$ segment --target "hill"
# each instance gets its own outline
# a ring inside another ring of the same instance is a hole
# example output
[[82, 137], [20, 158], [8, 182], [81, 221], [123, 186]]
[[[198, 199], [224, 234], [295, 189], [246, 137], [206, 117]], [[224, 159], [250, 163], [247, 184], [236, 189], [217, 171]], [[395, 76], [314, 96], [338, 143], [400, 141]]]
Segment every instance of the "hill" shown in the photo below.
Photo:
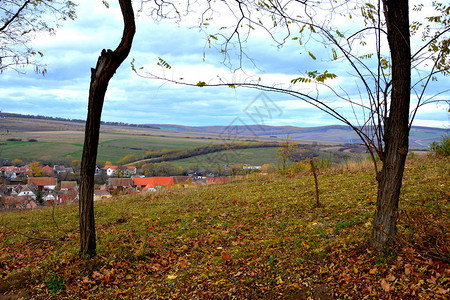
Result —
[[79, 256], [78, 206], [68, 206], [5, 214], [0, 218], [0, 298], [51, 299], [112, 299], [332, 299], [448, 299], [450, 270], [448, 253], [449, 245], [449, 160], [425, 157], [407, 161], [399, 214], [399, 238], [393, 251], [377, 252], [367, 245], [374, 208], [376, 182], [372, 171], [331, 170], [319, 176], [322, 207], [315, 207], [313, 180], [309, 175], [288, 178], [279, 176], [253, 177], [228, 183], [181, 190], [170, 190], [141, 195], [121, 196], [95, 203], [98, 244], [98, 255], [91, 259]]
[[[193, 127], [177, 125], [159, 124], [140, 125], [108, 122], [101, 125], [101, 130], [98, 159], [100, 163], [109, 161], [114, 164], [127, 155], [135, 155], [138, 160], [146, 157], [148, 152], [190, 149], [216, 143], [226, 143], [244, 141], [283, 142], [288, 136], [302, 144], [319, 144], [319, 150], [341, 152], [349, 150], [340, 146], [350, 143], [359, 143], [351, 129], [344, 126], [332, 126], [305, 128], [289, 126], [209, 126]], [[82, 120], [72, 120], [60, 118], [24, 115], [8, 113], [0, 113], [0, 158], [9, 160], [18, 159], [25, 161], [38, 160], [46, 164], [70, 164], [72, 160], [81, 160], [82, 146], [84, 138], [84, 124]], [[413, 127], [410, 138], [410, 144], [412, 149], [426, 149], [431, 142], [439, 140], [447, 132], [443, 129], [420, 127]], [[233, 156], [232, 164], [249, 163], [276, 163], [273, 149], [266, 149], [259, 151], [245, 151], [243, 158]], [[193, 164], [192, 158], [178, 162], [179, 166]], [[210, 156], [203, 156], [199, 161], [208, 161]], [[258, 155], [259, 159], [252, 159], [252, 155]], [[270, 161], [261, 160], [269, 157]], [[199, 160], [195, 158], [194, 163]]]
[[[215, 134], [221, 136], [228, 136], [230, 131], [237, 132], [241, 135], [250, 138], [267, 138], [280, 141], [284, 140], [288, 137], [298, 141], [303, 141], [329, 143], [337, 143], [341, 144], [348, 143], [360, 143], [360, 139], [350, 127], [339, 125], [312, 127], [300, 128], [302, 127], [288, 126], [245, 125], [233, 126], [197, 126], [197, 127], [166, 124], [150, 124], [153, 126], [166, 130], [182, 132]], [[417, 149], [426, 149], [432, 142], [440, 140], [442, 136], [449, 132], [446, 129], [426, 127], [413, 126], [410, 135], [410, 147]]]

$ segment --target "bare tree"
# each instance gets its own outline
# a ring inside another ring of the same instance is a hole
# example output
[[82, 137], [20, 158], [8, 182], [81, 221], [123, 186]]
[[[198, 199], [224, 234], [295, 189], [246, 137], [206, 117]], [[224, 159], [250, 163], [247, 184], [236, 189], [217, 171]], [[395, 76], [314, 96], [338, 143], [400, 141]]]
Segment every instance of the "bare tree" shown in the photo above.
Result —
[[22, 66], [29, 65], [33, 65], [36, 72], [46, 72], [45, 68], [39, 63], [38, 58], [44, 55], [42, 52], [31, 48], [30, 43], [38, 32], [48, 32], [53, 33], [62, 21], [75, 18], [75, 3], [67, 0], [41, 0], [37, 1], [25, 0], [3, 0], [0, 4], [0, 73], [10, 68], [20, 72]]
[[91, 69], [91, 78], [89, 94], [88, 112], [85, 131], [85, 136], [81, 166], [80, 202], [79, 200], [80, 223], [81, 253], [93, 257], [96, 253], [96, 242], [94, 208], [93, 200], [94, 184], [94, 175], [95, 171], [102, 109], [107, 88], [110, 80], [113, 76], [120, 65], [126, 58], [130, 52], [136, 28], [133, 8], [130, 0], [119, 0], [121, 10], [124, 22], [124, 27], [121, 42], [115, 50], [102, 50], [100, 57], [98, 59], [96, 67]]
[[[291, 0], [265, 1], [244, 0], [235, 2], [225, 1], [218, 4], [209, 1], [201, 17], [201, 28], [205, 30], [205, 24], [214, 19], [214, 13], [219, 10], [215, 4], [229, 9], [231, 15], [236, 17], [234, 25], [220, 28], [227, 30], [207, 34], [208, 43], [215, 45], [224, 56], [224, 63], [230, 62], [230, 46], [238, 50], [241, 68], [245, 50], [243, 46], [252, 32], [262, 28], [281, 48], [289, 39], [298, 40], [312, 59], [317, 60], [310, 43], [320, 43], [330, 50], [331, 61], [348, 64], [354, 76], [356, 94], [333, 84], [333, 80], [337, 75], [327, 70], [308, 70], [304, 75], [292, 79], [287, 86], [278, 83], [264, 84], [258, 76], [245, 82], [232, 82], [221, 79], [215, 82], [211, 80], [189, 83], [162, 75], [139, 73], [145, 77], [200, 87], [211, 86], [245, 87], [288, 95], [307, 102], [351, 127], [368, 150], [372, 158], [378, 184], [377, 207], [373, 224], [371, 243], [376, 249], [388, 246], [396, 237], [397, 212], [408, 145], [409, 132], [418, 109], [425, 104], [441, 101], [450, 101], [441, 95], [449, 91], [448, 87], [440, 87], [439, 92], [427, 98], [425, 91], [438, 76], [450, 74], [450, 55], [448, 34], [450, 30], [450, 6], [432, 2], [437, 16], [429, 16], [423, 21], [409, 21], [410, 8], [408, 0], [340, 1], [295, 1]], [[348, 103], [353, 113], [349, 116], [335, 107], [338, 101]], [[157, 63], [164, 68], [171, 68], [170, 64], [162, 59]], [[411, 44], [410, 35], [422, 35]], [[421, 11], [424, 5], [417, 5], [412, 10]], [[345, 21], [352, 22], [352, 26], [345, 26]], [[326, 100], [331, 94], [335, 101]], [[327, 87], [326, 96], [321, 87]], [[382, 162], [381, 171], [377, 158]], [[416, 98], [411, 102], [411, 95]], [[415, 72], [412, 77], [411, 70]]]

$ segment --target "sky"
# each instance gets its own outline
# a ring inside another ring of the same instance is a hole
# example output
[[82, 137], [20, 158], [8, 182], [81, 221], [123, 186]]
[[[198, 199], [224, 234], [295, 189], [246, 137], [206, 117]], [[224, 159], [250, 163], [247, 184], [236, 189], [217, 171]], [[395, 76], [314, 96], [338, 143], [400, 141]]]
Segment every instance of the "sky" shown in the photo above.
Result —
[[[180, 23], [173, 20], [155, 21], [143, 11], [137, 19], [137, 31], [131, 52], [110, 82], [104, 104], [102, 117], [103, 121], [139, 124], [174, 124], [192, 126], [221, 125], [287, 125], [305, 127], [341, 124], [336, 120], [314, 107], [288, 95], [243, 88], [217, 87], [190, 87], [142, 77], [149, 73], [194, 84], [200, 81], [208, 83], [229, 82], [259, 82], [273, 86], [288, 87], [291, 80], [297, 78], [306, 71], [325, 70], [335, 73], [339, 76], [328, 83], [342, 94], [350, 96], [355, 102], [364, 101], [361, 84], [355, 80], [354, 73], [344, 62], [334, 62], [330, 60], [330, 52], [321, 45], [311, 40], [307, 50], [300, 46], [298, 40], [289, 39], [281, 49], [264, 32], [254, 31], [245, 45], [246, 56], [242, 61], [243, 69], [232, 72], [239, 64], [235, 47], [228, 50], [231, 60], [224, 63], [222, 54], [213, 42], [209, 48], [205, 32], [193, 27], [198, 23], [198, 18], [191, 16]], [[7, 112], [78, 119], [86, 119], [90, 71], [94, 67], [102, 49], [115, 49], [121, 38], [123, 26], [119, 9], [114, 1], [110, 1], [110, 7], [106, 8], [100, 0], [78, 0], [77, 19], [63, 23], [55, 35], [40, 34], [33, 42], [33, 47], [45, 53], [42, 61], [46, 66], [47, 72], [45, 77], [28, 69], [24, 75], [10, 70], [0, 75], [0, 111]], [[430, 104], [419, 110], [413, 125], [450, 128], [448, 105]], [[363, 115], [353, 110], [349, 103], [340, 101], [326, 88], [306, 84], [300, 87], [302, 91], [311, 95], [319, 94], [325, 102], [351, 120], [363, 119]], [[450, 79], [446, 76], [429, 89], [429, 96], [450, 85]], [[217, 27], [226, 24], [226, 16], [221, 17], [206, 29], [214, 33]], [[172, 65], [170, 70], [156, 65], [160, 57]], [[131, 70], [132, 60], [138, 69], [140, 76]], [[450, 98], [449, 94], [440, 94], [441, 100]], [[374, 42], [369, 40], [366, 45], [370, 46]], [[314, 53], [314, 60], [307, 52]], [[275, 32], [276, 37], [282, 32]]]

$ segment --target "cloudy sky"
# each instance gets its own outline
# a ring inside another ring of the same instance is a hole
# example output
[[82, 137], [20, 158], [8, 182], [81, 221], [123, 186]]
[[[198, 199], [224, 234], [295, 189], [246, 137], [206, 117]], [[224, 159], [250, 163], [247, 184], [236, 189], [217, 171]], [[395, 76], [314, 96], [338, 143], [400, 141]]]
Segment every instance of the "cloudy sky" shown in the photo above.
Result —
[[[317, 70], [335, 72], [339, 76], [329, 83], [343, 95], [351, 96], [354, 101], [363, 101], [362, 86], [356, 81], [353, 73], [345, 63], [330, 62], [330, 54], [321, 45], [313, 44], [309, 48], [316, 58], [312, 58], [304, 48], [299, 46], [298, 40], [290, 40], [281, 48], [277, 48], [272, 40], [259, 31], [251, 35], [244, 49], [248, 57], [243, 59], [244, 70], [231, 73], [228, 62], [233, 70], [240, 64], [235, 55], [237, 49], [230, 48], [231, 61], [224, 62], [219, 49], [208, 44], [205, 33], [196, 28], [188, 29], [189, 25], [198, 24], [195, 16], [180, 24], [173, 20], [156, 23], [143, 12], [137, 20], [137, 31], [131, 53], [111, 81], [105, 101], [102, 118], [106, 121], [146, 124], [174, 124], [194, 126], [209, 125], [227, 125], [237, 121], [245, 124], [288, 125], [304, 127], [336, 124], [340, 123], [314, 107], [286, 95], [241, 88], [188, 87], [141, 77], [132, 71], [130, 64], [133, 58], [137, 67], [144, 67], [140, 74], [152, 73], [172, 79], [195, 83], [202, 80], [207, 83], [228, 82], [253, 82], [258, 81], [270, 85], [288, 86], [290, 81], [307, 71]], [[111, 5], [108, 10], [100, 0], [80, 0], [75, 21], [67, 22], [53, 36], [39, 35], [32, 46], [44, 53], [43, 62], [49, 72], [44, 76], [28, 71], [24, 74], [8, 71], [0, 75], [0, 110], [6, 112], [82, 119], [86, 119], [90, 69], [95, 65], [101, 49], [115, 49], [121, 37], [123, 27], [120, 12], [114, 1], [109, 1]], [[450, 128], [448, 106], [431, 104], [422, 108], [415, 119], [414, 125]], [[304, 92], [312, 95], [319, 94], [329, 105], [353, 121], [355, 115], [350, 104], [339, 101], [327, 88], [304, 85]], [[429, 96], [450, 85], [450, 78], [444, 78], [429, 89]], [[173, 67], [165, 70], [156, 65], [160, 56]], [[448, 93], [437, 97], [449, 99]], [[212, 33], [217, 28], [209, 27]]]

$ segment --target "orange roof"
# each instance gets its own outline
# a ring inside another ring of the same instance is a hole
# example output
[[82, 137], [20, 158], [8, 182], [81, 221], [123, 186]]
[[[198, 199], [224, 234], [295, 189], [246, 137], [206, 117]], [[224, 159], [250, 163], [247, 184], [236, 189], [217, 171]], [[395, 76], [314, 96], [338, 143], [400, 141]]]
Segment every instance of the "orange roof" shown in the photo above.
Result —
[[107, 170], [109, 168], [114, 170], [118, 168], [118, 166], [106, 165], [105, 166], [103, 169]]
[[36, 185], [37, 186], [56, 186], [57, 184], [57, 178], [51, 177], [29, 177], [28, 180], [28, 184], [32, 183]]
[[145, 186], [149, 185], [154, 186], [166, 186], [173, 185], [174, 181], [173, 177], [133, 177], [132, 180], [133, 178], [134, 185]]
[[47, 165], [43, 167], [42, 170], [43, 171], [51, 171], [49, 172], [53, 171], [53, 167], [52, 169], [51, 167]]
[[127, 166], [127, 169], [132, 170], [136, 169], [136, 166]]
[[77, 188], [77, 181], [61, 181], [61, 189], [64, 189]]

